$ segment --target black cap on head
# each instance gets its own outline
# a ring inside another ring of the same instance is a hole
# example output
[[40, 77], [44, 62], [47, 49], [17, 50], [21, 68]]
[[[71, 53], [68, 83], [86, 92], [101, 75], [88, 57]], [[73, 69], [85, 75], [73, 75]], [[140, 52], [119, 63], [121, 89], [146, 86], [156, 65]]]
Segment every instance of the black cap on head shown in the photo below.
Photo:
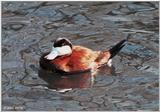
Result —
[[66, 38], [57, 38], [54, 43], [53, 46], [55, 47], [59, 47], [67, 45], [71, 47], [72, 50], [72, 43], [70, 42], [71, 41]]

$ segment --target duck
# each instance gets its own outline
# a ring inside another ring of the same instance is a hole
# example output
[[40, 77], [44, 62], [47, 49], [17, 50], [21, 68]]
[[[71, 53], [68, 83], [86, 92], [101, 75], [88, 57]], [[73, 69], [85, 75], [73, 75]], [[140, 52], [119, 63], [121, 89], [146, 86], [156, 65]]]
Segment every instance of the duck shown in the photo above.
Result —
[[101, 51], [102, 50], [93, 50], [89, 48], [79, 45], [73, 45], [71, 41], [69, 39], [62, 37], [58, 37], [54, 42], [51, 51], [49, 52], [44, 53], [40, 58], [39, 65], [40, 63], [40, 68], [44, 70], [58, 73], [66, 75], [67, 74], [75, 74], [87, 72], [92, 72], [101, 67], [105, 65], [112, 66], [112, 58], [118, 54], [118, 53], [126, 44], [127, 39], [124, 39], [119, 42], [110, 49]]

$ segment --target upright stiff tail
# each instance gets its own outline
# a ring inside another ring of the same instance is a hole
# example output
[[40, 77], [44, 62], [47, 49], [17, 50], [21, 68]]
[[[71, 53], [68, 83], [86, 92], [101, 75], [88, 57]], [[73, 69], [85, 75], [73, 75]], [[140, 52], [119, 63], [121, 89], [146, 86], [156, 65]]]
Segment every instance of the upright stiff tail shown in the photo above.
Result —
[[121, 49], [125, 46], [127, 39], [125, 39], [121, 41], [114, 46], [109, 50], [110, 54], [111, 54], [110, 59], [114, 57]]

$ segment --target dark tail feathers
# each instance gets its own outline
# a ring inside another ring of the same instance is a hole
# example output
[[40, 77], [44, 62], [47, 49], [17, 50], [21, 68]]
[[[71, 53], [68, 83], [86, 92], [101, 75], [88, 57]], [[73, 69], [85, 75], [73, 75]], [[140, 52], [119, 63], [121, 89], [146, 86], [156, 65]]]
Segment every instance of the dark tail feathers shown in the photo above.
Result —
[[121, 41], [110, 49], [109, 51], [111, 55], [110, 60], [112, 58], [124, 47], [127, 40], [128, 39], [125, 39]]

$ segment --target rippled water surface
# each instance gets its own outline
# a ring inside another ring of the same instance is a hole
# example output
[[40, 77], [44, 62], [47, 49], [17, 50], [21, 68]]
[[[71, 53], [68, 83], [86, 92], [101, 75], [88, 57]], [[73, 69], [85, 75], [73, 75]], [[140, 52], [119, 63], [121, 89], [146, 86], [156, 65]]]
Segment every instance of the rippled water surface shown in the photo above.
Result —
[[[47, 110], [51, 111], [56, 110], [62, 110], [67, 111], [76, 110], [74, 111], [89, 110], [91, 111], [96, 110], [115, 110], [158, 110], [159, 100], [159, 93], [158, 95], [159, 87], [158, 53], [159, 49], [159, 15], [158, 2], [78, 2], [2, 2], [2, 110], [38, 110]], [[114, 57], [113, 62], [113, 67], [108, 67], [106, 66], [98, 70], [96, 74], [84, 73], [80, 75], [68, 76], [62, 76], [49, 72], [44, 71], [39, 68], [39, 59], [42, 54], [49, 51], [53, 43], [52, 42], [58, 37], [66, 37], [76, 44], [85, 46], [94, 50], [102, 50], [109, 49], [119, 41], [128, 37], [128, 43], [117, 56]]]

